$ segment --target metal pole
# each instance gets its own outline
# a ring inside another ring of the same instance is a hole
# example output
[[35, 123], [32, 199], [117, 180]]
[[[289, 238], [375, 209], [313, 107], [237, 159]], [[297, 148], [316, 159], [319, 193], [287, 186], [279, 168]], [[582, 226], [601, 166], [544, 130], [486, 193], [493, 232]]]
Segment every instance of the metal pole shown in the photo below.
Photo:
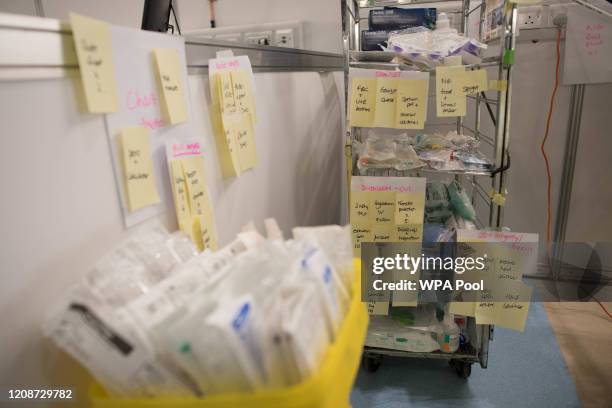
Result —
[[[504, 24], [503, 36], [501, 40], [502, 47], [500, 51], [500, 60], [499, 78], [506, 81], [507, 87], [505, 94], [502, 90], [498, 92], [497, 120], [495, 153], [496, 155], [496, 165], [503, 168], [507, 163], [507, 152], [510, 134], [510, 114], [512, 90], [511, 83], [513, 61], [506, 61], [505, 57], [506, 53], [514, 53], [516, 48], [516, 35], [518, 11], [514, 3]], [[492, 203], [489, 220], [492, 227], [499, 228], [503, 226], [503, 207]], [[499, 172], [494, 178], [492, 184], [494, 190], [501, 194], [505, 194], [506, 176], [503, 172]]]
[[568, 220], [573, 184], [578, 144], [579, 139], [585, 87], [584, 83], [577, 85], [573, 85], [571, 90], [570, 113], [568, 121], [568, 128], [564, 158], [564, 163], [563, 172], [561, 180], [561, 188], [553, 237], [552, 256], [553, 260], [552, 264], [553, 268], [552, 273], [554, 281], [560, 278], [562, 260]]

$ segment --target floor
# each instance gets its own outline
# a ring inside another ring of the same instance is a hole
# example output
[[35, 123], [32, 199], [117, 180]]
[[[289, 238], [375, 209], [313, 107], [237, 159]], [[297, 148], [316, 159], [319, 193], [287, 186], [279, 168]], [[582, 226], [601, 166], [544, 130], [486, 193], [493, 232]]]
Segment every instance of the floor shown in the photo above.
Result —
[[[612, 321], [596, 302], [577, 303], [571, 302], [545, 303], [546, 311], [569, 370], [574, 380], [583, 408], [612, 406], [612, 377], [609, 372], [612, 367]], [[608, 311], [612, 311], [612, 301], [604, 304]]]
[[379, 370], [373, 374], [360, 370], [351, 398], [353, 408], [380, 407], [499, 407], [577, 407], [581, 405], [575, 386], [548, 318], [544, 303], [532, 303], [524, 333], [497, 328], [490, 348], [489, 365], [486, 370], [474, 364], [471, 377], [467, 380], [461, 380], [445, 361], [392, 358], [385, 358]]

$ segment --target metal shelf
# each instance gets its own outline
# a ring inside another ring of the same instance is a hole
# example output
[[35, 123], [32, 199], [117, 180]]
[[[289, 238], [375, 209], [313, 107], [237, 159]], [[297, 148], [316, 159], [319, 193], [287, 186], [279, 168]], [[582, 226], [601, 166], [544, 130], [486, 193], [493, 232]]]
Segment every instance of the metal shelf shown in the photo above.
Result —
[[[464, 175], [463, 181], [472, 181], [472, 203], [481, 197], [488, 205], [489, 211], [488, 224], [484, 225], [478, 218], [479, 226], [498, 231], [503, 225], [504, 208], [491, 200], [487, 191], [478, 181], [478, 177], [489, 176], [493, 192], [505, 194], [507, 178], [510, 112], [512, 89], [512, 65], [503, 63], [503, 57], [506, 52], [514, 52], [516, 47], [517, 19], [517, 4], [509, 3], [511, 7], [506, 9], [499, 32], [500, 37], [494, 40], [499, 45], [499, 54], [485, 59], [479, 64], [465, 65], [466, 70], [472, 69], [489, 68], [489, 76], [494, 75], [493, 79], [506, 81], [508, 87], [503, 91], [488, 91], [484, 97], [480, 94], [472, 96], [469, 100], [474, 100], [476, 109], [471, 128], [465, 125], [467, 118], [459, 116], [453, 124], [459, 133], [470, 132], [493, 148], [493, 169], [504, 169], [503, 171], [491, 170], [462, 170], [444, 171], [428, 168], [400, 171], [393, 169], [367, 169], [364, 175], [391, 176], [406, 176], [417, 173]], [[406, 6], [427, 3], [431, 4], [447, 3], [453, 0], [432, 1], [418, 0], [398, 0], [392, 1], [370, 0], [341, 0], [342, 8], [343, 36], [345, 59], [345, 90], [348, 103], [349, 69], [358, 65], [349, 62], [349, 54], [351, 50], [358, 50], [360, 37], [359, 10], [363, 8], [391, 6]], [[476, 347], [449, 354], [439, 352], [429, 353], [414, 353], [404, 351], [365, 347], [365, 354], [370, 356], [389, 355], [404, 357], [412, 357], [463, 360], [468, 363], [477, 362], [485, 369], [488, 363], [489, 342], [492, 338], [493, 325], [476, 325], [473, 317], [468, 318], [478, 333], [478, 343]], [[461, 30], [470, 36], [470, 27], [475, 27], [468, 24], [468, 17], [476, 12], [481, 15], [476, 34], [471, 36], [483, 42], [485, 26], [486, 1], [482, 0], [479, 6], [469, 8], [469, 1], [461, 0]], [[352, 174], [360, 175], [356, 165], [358, 159], [351, 148], [353, 140], [361, 140], [362, 128], [352, 128], [347, 120], [347, 150], [352, 161]], [[481, 118], [482, 114], [494, 116], [495, 130], [493, 136], [483, 135]], [[369, 65], [375, 69], [382, 69], [379, 63]], [[392, 69], [398, 69], [404, 64], [395, 64]], [[369, 64], [362, 64], [361, 67], [367, 68]], [[480, 111], [486, 107], [490, 112]], [[425, 122], [426, 126], [435, 124]], [[435, 70], [423, 70], [430, 71], [435, 75]]]
[[461, 349], [454, 353], [445, 353], [440, 351], [428, 352], [415, 352], [381, 348], [364, 346], [364, 355], [382, 355], [398, 357], [405, 357], [406, 353], [410, 353], [413, 357], [431, 359], [441, 359], [446, 360], [453, 359], [464, 360], [472, 362], [478, 362], [479, 360], [477, 351], [472, 348], [467, 348]]
[[[429, 167], [424, 167], [406, 170], [397, 170], [397, 169], [388, 167], [384, 168], [375, 168], [367, 169], [363, 172], [358, 169], [357, 171], [359, 175], [366, 176], [380, 176], [407, 177], [413, 177], [421, 173], [447, 174], [452, 175], [484, 176], [491, 176], [492, 172], [491, 170], [440, 170]], [[375, 174], [377, 173], [383, 173], [381, 174]]]

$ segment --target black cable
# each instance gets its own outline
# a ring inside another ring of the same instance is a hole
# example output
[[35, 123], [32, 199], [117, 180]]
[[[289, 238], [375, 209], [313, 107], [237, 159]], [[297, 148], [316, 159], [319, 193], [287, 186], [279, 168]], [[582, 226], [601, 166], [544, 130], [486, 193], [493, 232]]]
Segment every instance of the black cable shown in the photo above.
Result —
[[505, 165], [496, 169], [492, 170], [490, 174], [490, 177], [494, 177], [496, 174], [507, 171], [510, 167], [511, 165], [511, 161], [510, 154], [508, 149], [505, 150], [507, 160]]
[[495, 127], [496, 125], [496, 121], [495, 116], [491, 107], [487, 100], [487, 98], [484, 92], [485, 91], [481, 91], [481, 96], [484, 98], [486, 106], [490, 116], [492, 122]]
[[174, 17], [174, 18], [176, 25], [177, 30], [180, 36], [181, 34], [182, 36], [181, 31], [179, 24], [178, 18], [176, 14], [176, 13], [171, 0], [170, 5], [170, 9]]

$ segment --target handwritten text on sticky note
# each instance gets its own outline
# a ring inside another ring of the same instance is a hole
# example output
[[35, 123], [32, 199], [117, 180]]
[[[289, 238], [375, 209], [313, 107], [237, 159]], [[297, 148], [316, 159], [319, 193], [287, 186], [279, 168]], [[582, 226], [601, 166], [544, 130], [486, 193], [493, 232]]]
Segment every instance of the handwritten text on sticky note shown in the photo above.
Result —
[[187, 121], [187, 112], [183, 80], [181, 73], [181, 64], [178, 50], [174, 49], [154, 49], [155, 60], [158, 73], [158, 78], [161, 90], [164, 111], [167, 117], [169, 123], [174, 124]]
[[88, 112], [97, 113], [113, 112], [117, 111], [117, 88], [112, 53], [111, 39], [108, 23], [79, 15], [74, 13], [70, 13], [70, 19], [80, 72], [84, 88], [87, 107]]
[[466, 112], [466, 100], [465, 95], [462, 90], [464, 79], [465, 70], [463, 66], [440, 66], [436, 68], [436, 95], [437, 117], [450, 117], [465, 116]]
[[153, 171], [148, 130], [140, 126], [122, 128], [118, 137], [118, 141], [122, 159], [127, 197], [127, 205], [130, 212], [138, 210], [142, 208], [159, 202], [159, 196], [156, 188]]

